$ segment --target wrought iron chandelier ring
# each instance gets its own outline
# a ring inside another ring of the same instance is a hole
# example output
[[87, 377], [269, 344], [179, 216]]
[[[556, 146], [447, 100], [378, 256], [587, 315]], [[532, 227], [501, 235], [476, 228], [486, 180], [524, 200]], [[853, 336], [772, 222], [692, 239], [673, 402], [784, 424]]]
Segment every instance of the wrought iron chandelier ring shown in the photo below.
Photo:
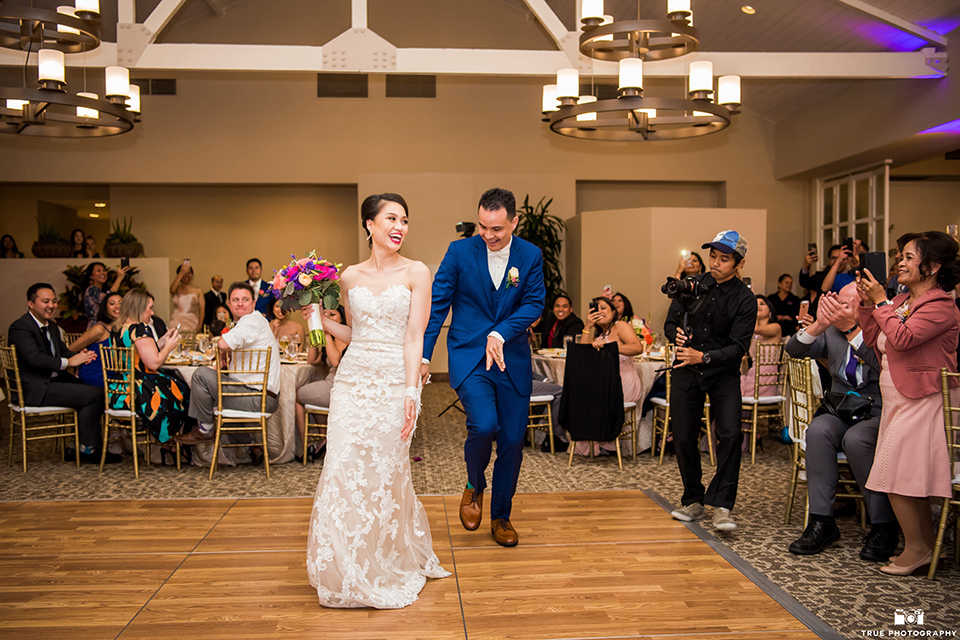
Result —
[[[67, 53], [78, 53], [93, 50], [101, 44], [99, 15], [91, 12], [78, 11], [76, 16], [32, 7], [9, 7], [0, 2], [0, 47], [23, 51], [36, 51], [40, 49], [54, 49]], [[67, 29], [63, 30], [58, 29], [58, 25]]]
[[612, 22], [608, 24], [584, 25], [579, 42], [579, 47], [582, 54], [597, 60], [616, 61], [627, 58], [640, 58], [646, 61], [664, 60], [679, 57], [696, 51], [699, 47], [698, 31], [683, 20], [632, 20]]

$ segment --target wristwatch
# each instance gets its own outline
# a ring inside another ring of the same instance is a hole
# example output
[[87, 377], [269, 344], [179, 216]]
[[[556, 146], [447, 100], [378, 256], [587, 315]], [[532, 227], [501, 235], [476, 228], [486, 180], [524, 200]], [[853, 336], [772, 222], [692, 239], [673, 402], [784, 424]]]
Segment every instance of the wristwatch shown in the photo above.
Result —
[[890, 305], [894, 304], [888, 299], [882, 301], [878, 303], [876, 303], [875, 307], [878, 308], [882, 306]]
[[702, 363], [705, 364], [710, 364], [712, 358], [708, 352], [703, 352], [702, 355]]

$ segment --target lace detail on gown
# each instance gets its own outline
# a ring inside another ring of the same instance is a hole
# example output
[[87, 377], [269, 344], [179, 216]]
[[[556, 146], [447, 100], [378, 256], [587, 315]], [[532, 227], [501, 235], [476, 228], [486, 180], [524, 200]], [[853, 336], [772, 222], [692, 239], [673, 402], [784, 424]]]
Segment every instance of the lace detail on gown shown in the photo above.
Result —
[[427, 579], [451, 575], [441, 567], [432, 547], [432, 537], [424, 508], [415, 494], [411, 477], [409, 454], [410, 441], [399, 438], [404, 420], [405, 375], [402, 349], [410, 308], [410, 290], [395, 284], [377, 295], [358, 285], [347, 291], [353, 318], [352, 340], [339, 365], [331, 395], [326, 454], [312, 509], [307, 552], [307, 569], [311, 585], [317, 589], [320, 605], [338, 608], [374, 607], [383, 609], [405, 607], [416, 600]]

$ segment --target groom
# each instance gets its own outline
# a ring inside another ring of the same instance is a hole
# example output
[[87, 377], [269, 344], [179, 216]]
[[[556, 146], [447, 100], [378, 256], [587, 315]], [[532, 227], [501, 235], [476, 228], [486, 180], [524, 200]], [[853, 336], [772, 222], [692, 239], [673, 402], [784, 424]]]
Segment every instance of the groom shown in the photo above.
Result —
[[514, 194], [496, 187], [485, 192], [479, 202], [479, 235], [451, 243], [433, 282], [431, 315], [424, 339], [424, 358], [420, 376], [426, 377], [431, 356], [449, 308], [454, 308], [447, 341], [450, 384], [456, 391], [466, 411], [467, 438], [464, 447], [468, 481], [462, 497], [459, 514], [463, 526], [470, 531], [478, 529], [482, 519], [483, 493], [486, 487], [485, 471], [491, 456], [493, 441], [497, 441], [497, 457], [494, 465], [490, 507], [492, 534], [498, 544], [509, 547], [518, 545], [518, 535], [510, 523], [511, 503], [517, 486], [532, 383], [531, 357], [526, 330], [543, 313], [545, 293], [541, 251], [530, 243], [512, 235], [518, 224]]

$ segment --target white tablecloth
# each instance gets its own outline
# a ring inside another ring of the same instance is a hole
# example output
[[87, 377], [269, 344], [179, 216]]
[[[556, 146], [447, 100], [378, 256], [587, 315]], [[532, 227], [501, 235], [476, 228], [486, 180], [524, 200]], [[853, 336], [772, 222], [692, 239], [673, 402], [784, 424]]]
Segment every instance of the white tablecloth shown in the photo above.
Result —
[[[645, 451], [651, 447], [652, 439], [652, 411], [641, 419], [640, 415], [643, 402], [649, 393], [658, 375], [657, 370], [666, 366], [662, 360], [635, 360], [636, 368], [640, 378], [642, 393], [637, 405], [636, 415], [639, 421], [638, 427], [638, 451]], [[532, 366], [534, 373], [546, 378], [550, 381], [562, 386], [566, 358], [533, 354], [532, 359]], [[626, 441], [621, 441], [622, 448]]]
[[[296, 390], [305, 384], [322, 378], [324, 372], [318, 367], [302, 363], [281, 365], [280, 388], [278, 396], [278, 409], [268, 420], [267, 425], [268, 447], [271, 464], [291, 462], [297, 452], [297, 438], [295, 419]], [[231, 466], [241, 463], [249, 462], [249, 456], [244, 448], [221, 449], [218, 464]], [[193, 446], [193, 465], [209, 466], [213, 448], [212, 444]], [[179, 371], [189, 385], [198, 366], [176, 366], [170, 368]]]

